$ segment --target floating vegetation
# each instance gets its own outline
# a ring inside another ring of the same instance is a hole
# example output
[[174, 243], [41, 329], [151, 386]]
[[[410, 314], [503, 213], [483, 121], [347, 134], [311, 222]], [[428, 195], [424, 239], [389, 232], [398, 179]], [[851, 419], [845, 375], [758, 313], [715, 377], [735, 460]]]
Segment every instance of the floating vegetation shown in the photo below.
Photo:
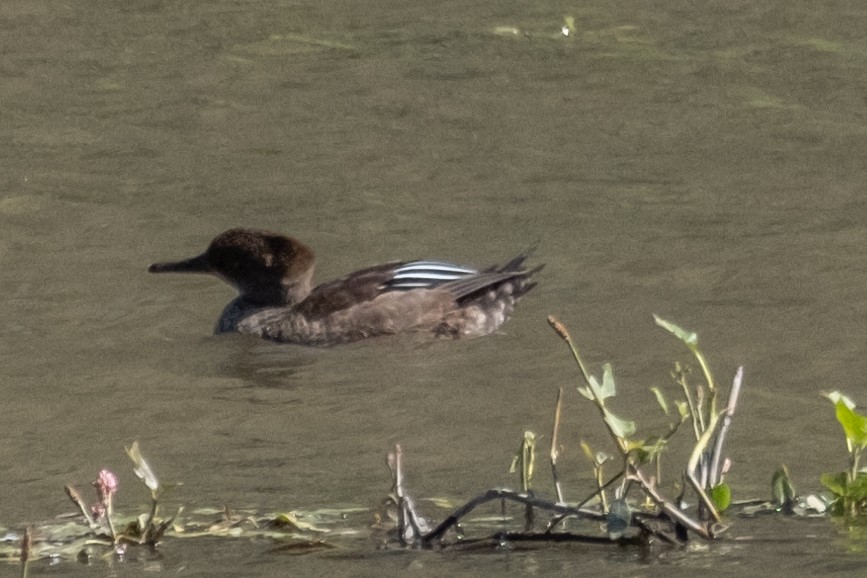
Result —
[[228, 509], [202, 508], [186, 513], [182, 507], [169, 517], [161, 516], [161, 498], [176, 485], [162, 483], [136, 443], [125, 450], [133, 463], [134, 473], [150, 492], [150, 501], [144, 514], [126, 515], [115, 512], [115, 499], [120, 489], [119, 477], [107, 469], [100, 470], [93, 484], [96, 500], [89, 504], [80, 491], [71, 485], [64, 486], [67, 496], [77, 509], [77, 514], [65, 516], [54, 522], [26, 528], [20, 535], [9, 531], [0, 541], [0, 560], [20, 562], [24, 576], [33, 560], [50, 559], [53, 563], [75, 560], [86, 563], [99, 559], [126, 560], [132, 553], [131, 548], [143, 548], [153, 553], [169, 534], [175, 539], [210, 537], [237, 538], [267, 538], [273, 541], [272, 551], [290, 554], [299, 554], [336, 547], [321, 538], [331, 535], [353, 535], [357, 532], [345, 528], [347, 515], [369, 512], [367, 508], [326, 509], [313, 512], [285, 511], [267, 514], [250, 511], [235, 511]]

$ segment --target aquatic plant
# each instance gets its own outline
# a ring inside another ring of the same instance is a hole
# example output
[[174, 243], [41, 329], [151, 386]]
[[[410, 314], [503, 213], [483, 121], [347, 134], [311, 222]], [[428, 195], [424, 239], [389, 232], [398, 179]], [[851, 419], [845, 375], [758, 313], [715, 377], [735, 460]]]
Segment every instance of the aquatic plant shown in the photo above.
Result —
[[21, 542], [21, 549], [19, 558], [21, 563], [21, 571], [22, 578], [27, 578], [29, 569], [29, 563], [31, 555], [32, 539], [32, 528], [28, 526], [25, 530]]
[[328, 509], [311, 512], [283, 511], [264, 515], [253, 511], [233, 511], [228, 508], [199, 508], [179, 519], [184, 510], [181, 506], [173, 516], [161, 517], [162, 500], [166, 492], [179, 485], [162, 483], [135, 441], [126, 451], [133, 464], [133, 472], [150, 493], [150, 501], [144, 514], [126, 515], [116, 512], [115, 501], [121, 486], [117, 474], [107, 469], [101, 469], [91, 485], [95, 488], [96, 500], [89, 504], [73, 485], [65, 485], [65, 493], [76, 507], [78, 515], [61, 517], [51, 522], [27, 527], [14, 543], [10, 539], [15, 533], [9, 532], [0, 547], [0, 560], [20, 562], [22, 576], [26, 576], [34, 560], [51, 559], [55, 564], [63, 560], [77, 560], [83, 564], [98, 560], [123, 561], [131, 557], [133, 547], [146, 546], [146, 555], [151, 554], [169, 533], [176, 538], [220, 537], [225, 538], [267, 538], [273, 542], [273, 551], [297, 554], [334, 547], [317, 537], [333, 530], [326, 525], [344, 524], [348, 515], [369, 511], [361, 508]]
[[836, 418], [842, 427], [846, 438], [849, 462], [848, 470], [836, 474], [826, 473], [821, 476], [820, 481], [833, 495], [830, 507], [831, 513], [852, 518], [867, 514], [867, 467], [861, 467], [861, 458], [867, 446], [867, 416], [857, 413], [855, 403], [848, 397], [838, 391], [834, 391], [825, 395], [834, 404]]
[[[621, 536], [620, 528], [624, 523], [623, 515], [631, 510], [625, 498], [631, 484], [636, 483], [644, 492], [648, 500], [674, 519], [679, 519], [682, 513], [675, 503], [662, 497], [657, 489], [661, 476], [659, 461], [669, 441], [688, 418], [692, 421], [695, 443], [684, 472], [684, 489], [688, 484], [700, 499], [699, 520], [680, 519], [679, 523], [691, 528], [704, 538], [711, 538], [718, 529], [711, 524], [701, 527], [700, 521], [720, 522], [719, 512], [729, 506], [731, 493], [723, 478], [728, 469], [727, 461], [723, 459], [724, 441], [734, 413], [742, 381], [743, 371], [739, 368], [733, 381], [726, 407], [723, 411], [718, 411], [718, 388], [706, 359], [699, 347], [697, 335], [655, 315], [655, 323], [682, 341], [699, 363], [705, 383], [692, 386], [688, 379], [689, 371], [678, 362], [672, 376], [685, 395], [686, 401], [676, 402], [677, 416], [664, 434], [635, 438], [636, 422], [619, 417], [608, 408], [606, 401], [616, 396], [616, 389], [612, 367], [605, 363], [601, 380], [589, 373], [565, 325], [551, 316], [548, 322], [569, 348], [586, 385], [578, 387], [578, 392], [596, 406], [619, 454], [622, 469], [608, 482], [601, 485], [601, 471], [608, 455], [592, 452], [587, 444], [582, 444], [585, 453], [592, 461], [597, 481], [597, 492], [603, 509], [619, 530], [612, 532], [609, 527], [609, 536]], [[668, 402], [660, 389], [653, 388], [657, 403], [667, 415], [671, 415]], [[605, 489], [619, 480], [620, 484], [610, 505], [605, 497]], [[641, 467], [647, 464], [656, 464], [656, 476], [648, 476]], [[678, 504], [684, 502], [682, 492], [677, 500]]]
[[[615, 449], [615, 455], [595, 451], [583, 440], [581, 447], [593, 466], [595, 489], [575, 505], [565, 503], [558, 469], [559, 435], [563, 390], [559, 390], [555, 408], [549, 455], [557, 502], [536, 497], [532, 487], [536, 458], [537, 435], [526, 431], [510, 469], [520, 474], [520, 491], [492, 488], [455, 509], [445, 520], [429, 529], [403, 486], [402, 451], [398, 445], [387, 460], [393, 475], [392, 501], [398, 510], [397, 533], [402, 544], [429, 546], [443, 543], [448, 530], [459, 529], [463, 519], [479, 506], [490, 501], [513, 502], [524, 506], [524, 529], [520, 532], [499, 531], [494, 537], [500, 542], [526, 539], [598, 541], [599, 536], [554, 530], [568, 521], [603, 523], [608, 541], [618, 543], [630, 542], [645, 543], [655, 538], [671, 544], [685, 544], [691, 533], [710, 541], [725, 529], [719, 513], [731, 503], [731, 490], [723, 480], [731, 463], [723, 456], [724, 442], [734, 414], [743, 376], [742, 367], [737, 371], [724, 408], [719, 410], [719, 391], [706, 359], [699, 347], [697, 335], [656, 316], [655, 322], [686, 345], [701, 369], [703, 383], [692, 385], [688, 368], [677, 363], [672, 376], [687, 400], [675, 402], [676, 414], [660, 389], [653, 390], [658, 406], [671, 418], [667, 431], [644, 438], [636, 437], [636, 423], [615, 413], [609, 403], [616, 398], [616, 387], [612, 365], [603, 364], [601, 378], [590, 373], [565, 325], [551, 316], [548, 323], [567, 345], [582, 377], [576, 391], [595, 406]], [[666, 498], [660, 488], [660, 459], [682, 424], [691, 420], [695, 442], [683, 472], [683, 490], [675, 500]], [[691, 488], [700, 501], [694, 515], [682, 506], [686, 487]], [[551, 514], [542, 533], [533, 532], [537, 510]], [[615, 464], [617, 471], [606, 481], [604, 471], [606, 464]], [[644, 496], [643, 504], [629, 497], [636, 488]]]
[[129, 545], [147, 545], [153, 548], [159, 543], [177, 515], [164, 520], [158, 520], [159, 497], [164, 490], [149, 463], [141, 453], [138, 442], [134, 442], [131, 447], [125, 449], [134, 466], [134, 473], [149, 488], [151, 495], [151, 503], [148, 513], [137, 517], [120, 532], [115, 527], [113, 501], [119, 487], [119, 481], [114, 473], [106, 469], [102, 469], [93, 483], [97, 493], [97, 502], [88, 508], [79, 491], [71, 485], [64, 486], [70, 500], [75, 504], [87, 523], [92, 535], [91, 544], [112, 546], [118, 556], [122, 556]]

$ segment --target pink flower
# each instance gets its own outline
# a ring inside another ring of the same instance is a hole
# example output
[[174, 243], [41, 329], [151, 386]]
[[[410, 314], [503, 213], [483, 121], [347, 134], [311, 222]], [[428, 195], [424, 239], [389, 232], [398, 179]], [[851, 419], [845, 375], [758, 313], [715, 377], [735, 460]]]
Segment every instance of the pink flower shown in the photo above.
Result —
[[99, 495], [100, 501], [105, 501], [105, 498], [112, 496], [117, 492], [118, 486], [118, 481], [116, 476], [110, 471], [106, 469], [102, 469], [99, 473], [98, 479], [94, 483], [97, 489]]
[[97, 489], [99, 503], [92, 506], [94, 517], [101, 518], [106, 515], [111, 515], [112, 511], [112, 500], [113, 496], [117, 491], [119, 483], [116, 475], [106, 469], [102, 469], [99, 473], [97, 480], [92, 483]]

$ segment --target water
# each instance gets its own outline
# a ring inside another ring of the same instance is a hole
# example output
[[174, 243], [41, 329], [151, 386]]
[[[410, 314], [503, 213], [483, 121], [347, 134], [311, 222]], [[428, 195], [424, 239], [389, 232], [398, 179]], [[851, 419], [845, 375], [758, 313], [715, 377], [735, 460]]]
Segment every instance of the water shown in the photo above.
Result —
[[[62, 485], [85, 487], [102, 466], [121, 473], [120, 510], [134, 510], [147, 500], [131, 475], [122, 447], [137, 439], [163, 479], [185, 483], [168, 498], [170, 505], [249, 508], [260, 511], [346, 506], [375, 508], [390, 488], [383, 455], [396, 441], [404, 446], [411, 492], [460, 502], [490, 486], [515, 484], [507, 466], [525, 428], [548, 435], [556, 389], [575, 382], [575, 368], [544, 319], [554, 313], [567, 323], [591, 366], [613, 361], [621, 392], [620, 413], [638, 417], [652, 401], [646, 387], [667, 385], [668, 370], [686, 352], [651, 323], [655, 312], [697, 331], [720, 381], [727, 384], [738, 364], [746, 367], [745, 389], [730, 444], [735, 466], [729, 480], [743, 497], [765, 496], [773, 469], [786, 462], [800, 490], [817, 490], [819, 473], [845, 468], [845, 445], [822, 391], [840, 387], [865, 404], [866, 270], [860, 245], [865, 233], [865, 13], [860, 3], [556, 3], [340, 3], [92, 1], [71, 4], [44, 0], [0, 5], [0, 259], [3, 437], [0, 441], [0, 523], [13, 529], [69, 511]], [[210, 278], [148, 276], [148, 263], [194, 254], [223, 229], [242, 224], [292, 233], [318, 250], [320, 281], [378, 261], [419, 257], [446, 258], [477, 265], [502, 262], [534, 243], [546, 269], [501, 336], [424, 347], [393, 341], [320, 351], [208, 335], [231, 290]], [[155, 568], [212, 576], [214, 555], [227, 574], [284, 575], [287, 566], [302, 564], [306, 574], [368, 575], [416, 570], [430, 574], [545, 573], [567, 569], [577, 575], [687, 573], [728, 564], [780, 568], [779, 575], [850, 573], [865, 562], [830, 521], [735, 520], [732, 539], [704, 551], [646, 559], [634, 552], [551, 548], [529, 553], [448, 555], [382, 552], [364, 536], [335, 552], [281, 558], [261, 543], [172, 541]], [[577, 440], [606, 444], [593, 410], [569, 390], [563, 434], [567, 498], [584, 494], [590, 476]], [[575, 16], [576, 32], [566, 39], [559, 34], [564, 15]], [[70, 575], [92, 571], [67, 562], [60, 571]], [[663, 422], [655, 416], [641, 420], [649, 429]]]

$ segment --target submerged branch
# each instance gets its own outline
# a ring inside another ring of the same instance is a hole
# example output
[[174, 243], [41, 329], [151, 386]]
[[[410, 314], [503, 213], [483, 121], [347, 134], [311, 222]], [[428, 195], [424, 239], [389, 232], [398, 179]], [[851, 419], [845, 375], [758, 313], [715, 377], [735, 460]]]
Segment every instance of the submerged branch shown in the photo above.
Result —
[[[623, 477], [623, 471], [617, 473], [610, 479], [605, 484], [601, 484], [601, 481], [597, 480], [597, 490], [578, 503], [574, 508], [582, 511], [586, 511], [582, 507], [598, 496], [603, 512], [607, 512], [608, 508], [604, 491], [617, 482]], [[558, 515], [550, 521], [546, 529], [546, 533], [550, 533], [558, 524], [570, 516], [571, 512], [567, 512]]]
[[422, 543], [428, 545], [440, 538], [451, 528], [457, 524], [467, 515], [480, 505], [495, 500], [505, 500], [532, 506], [539, 509], [553, 512], [562, 515], [571, 515], [596, 521], [605, 521], [605, 514], [592, 510], [576, 508], [540, 499], [528, 494], [521, 493], [506, 489], [492, 489], [476, 497], [457, 509], [434, 529], [422, 538]]

